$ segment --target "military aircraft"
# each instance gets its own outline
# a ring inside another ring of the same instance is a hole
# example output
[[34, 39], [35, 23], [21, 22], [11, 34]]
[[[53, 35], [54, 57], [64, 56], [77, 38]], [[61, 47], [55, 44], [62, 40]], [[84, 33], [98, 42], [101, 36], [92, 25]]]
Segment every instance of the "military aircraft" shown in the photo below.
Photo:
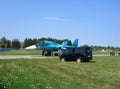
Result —
[[37, 46], [36, 44], [36, 49], [45, 50], [57, 51], [58, 49], [67, 45], [68, 41], [67, 39], [65, 40], [64, 41], [61, 45], [57, 43], [52, 41], [49, 41], [45, 40], [47, 41], [42, 41], [38, 42]]
[[43, 55], [50, 56], [51, 56], [51, 52], [53, 51], [64, 50], [67, 48], [65, 47], [77, 47], [78, 45], [78, 39], [75, 39], [75, 40], [72, 45], [73, 46], [68, 46], [68, 41], [69, 40], [65, 39], [62, 44], [59, 44], [55, 42], [51, 41], [46, 41], [48, 40], [44, 41], [40, 41], [36, 46], [37, 51], [38, 50], [42, 50], [42, 55], [45, 56]]
[[[55, 42], [51, 41], [46, 41], [48, 40], [38, 42], [37, 46], [36, 44], [36, 49], [38, 50], [42, 50], [42, 55], [45, 56], [43, 55], [50, 56], [51, 56], [51, 52], [53, 51], [57, 51], [62, 48], [62, 47], [67, 46], [68, 40], [66, 38], [62, 44], [59, 44]], [[47, 52], [47, 53], [46, 54], [46, 52]]]

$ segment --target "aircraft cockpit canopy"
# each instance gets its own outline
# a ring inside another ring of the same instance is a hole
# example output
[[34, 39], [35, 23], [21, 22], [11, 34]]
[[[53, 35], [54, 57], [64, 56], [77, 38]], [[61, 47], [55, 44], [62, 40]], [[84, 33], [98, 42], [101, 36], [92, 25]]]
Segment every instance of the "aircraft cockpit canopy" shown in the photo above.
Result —
[[41, 45], [39, 46], [44, 45], [44, 42], [43, 41], [39, 41], [37, 44], [37, 45]]

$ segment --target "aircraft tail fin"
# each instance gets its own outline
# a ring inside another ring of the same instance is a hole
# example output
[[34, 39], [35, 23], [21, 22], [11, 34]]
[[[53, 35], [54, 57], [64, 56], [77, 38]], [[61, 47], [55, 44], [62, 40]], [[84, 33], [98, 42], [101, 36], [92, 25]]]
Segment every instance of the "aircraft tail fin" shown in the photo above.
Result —
[[68, 45], [68, 41], [69, 40], [65, 39], [62, 44], [62, 48], [63, 47]]
[[72, 45], [73, 46], [78, 47], [78, 40], [80, 39], [76, 38], [78, 39], [75, 39]]

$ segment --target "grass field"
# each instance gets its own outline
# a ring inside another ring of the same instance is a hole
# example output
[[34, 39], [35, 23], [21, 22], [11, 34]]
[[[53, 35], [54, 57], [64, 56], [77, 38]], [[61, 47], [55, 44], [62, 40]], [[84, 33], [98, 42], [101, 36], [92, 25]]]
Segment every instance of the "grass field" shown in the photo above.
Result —
[[94, 60], [93, 58], [92, 62], [83, 63], [69, 62], [60, 62], [58, 58], [50, 59], [28, 59], [0, 60], [0, 89], [120, 89], [120, 57], [118, 56], [114, 56], [116, 57], [94, 57]]
[[0, 51], [0, 55], [41, 55], [41, 50], [12, 50], [10, 51]]

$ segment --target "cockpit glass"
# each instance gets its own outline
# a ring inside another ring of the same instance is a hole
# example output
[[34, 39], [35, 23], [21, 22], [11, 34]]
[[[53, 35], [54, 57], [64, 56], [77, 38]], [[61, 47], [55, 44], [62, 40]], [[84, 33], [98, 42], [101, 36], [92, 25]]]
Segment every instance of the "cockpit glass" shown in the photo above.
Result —
[[36, 44], [39, 45], [43, 45], [45, 43], [42, 41], [40, 41]]

